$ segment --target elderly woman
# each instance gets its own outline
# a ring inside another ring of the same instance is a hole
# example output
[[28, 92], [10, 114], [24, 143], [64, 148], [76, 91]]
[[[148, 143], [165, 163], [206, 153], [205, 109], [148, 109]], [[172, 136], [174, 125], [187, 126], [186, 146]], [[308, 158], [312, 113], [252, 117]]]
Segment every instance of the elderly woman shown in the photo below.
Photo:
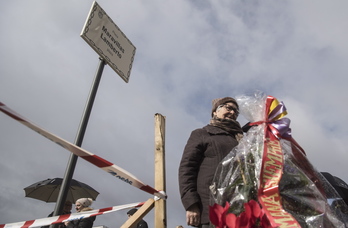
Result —
[[186, 217], [187, 225], [203, 228], [209, 228], [209, 207], [210, 193], [209, 186], [213, 179], [215, 171], [219, 163], [234, 147], [238, 145], [239, 140], [243, 137], [243, 132], [241, 127], [237, 120], [239, 112], [239, 107], [235, 99], [230, 97], [225, 97], [212, 100], [212, 106], [211, 119], [209, 124], [201, 128], [192, 131], [190, 136], [184, 149], [179, 169], [179, 184], [182, 203], [186, 211]]
[[[92, 228], [93, 226], [93, 224], [96, 218], [94, 215], [93, 217], [89, 217], [80, 219], [78, 220], [74, 220], [70, 221], [65, 224], [67, 228]], [[93, 209], [90, 207], [93, 201], [92, 199], [88, 198], [81, 198], [77, 200], [75, 204], [75, 208], [77, 212], [89, 211]]]

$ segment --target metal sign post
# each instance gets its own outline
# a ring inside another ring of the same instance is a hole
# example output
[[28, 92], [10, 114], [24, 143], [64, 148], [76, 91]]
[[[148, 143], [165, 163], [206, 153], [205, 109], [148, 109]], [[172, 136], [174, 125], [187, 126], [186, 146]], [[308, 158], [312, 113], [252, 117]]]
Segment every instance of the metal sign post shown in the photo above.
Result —
[[[81, 147], [88, 122], [96, 95], [97, 91], [105, 64], [104, 60], [100, 58], [99, 65], [95, 77], [86, 105], [80, 124], [76, 138], [74, 144]], [[63, 207], [67, 197], [68, 191], [70, 184], [74, 171], [76, 164], [78, 156], [72, 153], [71, 153], [66, 170], [62, 183], [53, 216], [58, 215], [62, 213]], [[76, 202], [72, 202], [73, 204]]]
[[[81, 37], [95, 50], [100, 57], [100, 62], [95, 77], [89, 96], [78, 131], [75, 141], [75, 145], [81, 147], [83, 139], [87, 126], [88, 121], [104, 67], [106, 63], [127, 83], [128, 83], [133, 62], [136, 48], [100, 6], [94, 1], [91, 8], [81, 33]], [[68, 163], [53, 215], [60, 215], [67, 197], [68, 191], [78, 157], [71, 153]]]

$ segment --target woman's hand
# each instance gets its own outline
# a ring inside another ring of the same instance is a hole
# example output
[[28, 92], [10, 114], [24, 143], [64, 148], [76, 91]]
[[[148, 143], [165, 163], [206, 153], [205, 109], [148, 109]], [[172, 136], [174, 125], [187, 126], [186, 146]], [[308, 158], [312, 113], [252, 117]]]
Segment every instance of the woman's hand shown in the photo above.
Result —
[[200, 217], [201, 215], [200, 210], [197, 204], [195, 204], [188, 208], [188, 210], [186, 212], [186, 219], [187, 225], [193, 226], [197, 226], [196, 227], [200, 225]]

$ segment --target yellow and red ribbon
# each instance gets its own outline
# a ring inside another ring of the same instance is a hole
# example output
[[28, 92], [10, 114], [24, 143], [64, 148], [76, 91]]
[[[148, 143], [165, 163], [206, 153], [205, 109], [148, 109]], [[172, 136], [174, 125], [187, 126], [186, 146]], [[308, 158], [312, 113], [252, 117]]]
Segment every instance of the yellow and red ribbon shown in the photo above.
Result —
[[287, 114], [285, 106], [272, 96], [268, 96], [266, 102], [266, 111], [265, 120], [255, 123], [250, 124], [253, 125], [265, 124], [264, 133], [264, 148], [262, 160], [262, 165], [260, 175], [260, 187], [258, 193], [258, 199], [264, 210], [270, 222], [273, 227], [288, 228], [299, 228], [301, 227], [294, 217], [282, 208], [281, 198], [279, 190], [279, 183], [281, 179], [283, 170], [284, 160], [283, 154], [280, 142], [280, 138], [291, 139], [291, 131], [289, 127], [290, 121], [288, 118], [282, 118]]

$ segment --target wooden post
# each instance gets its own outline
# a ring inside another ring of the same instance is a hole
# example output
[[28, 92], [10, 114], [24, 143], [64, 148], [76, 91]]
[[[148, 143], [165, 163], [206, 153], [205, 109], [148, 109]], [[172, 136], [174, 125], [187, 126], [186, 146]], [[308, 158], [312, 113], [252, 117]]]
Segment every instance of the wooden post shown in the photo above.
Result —
[[138, 222], [154, 207], [154, 199], [148, 199], [133, 215], [120, 227], [123, 228], [134, 228], [136, 227]]
[[[154, 186], [156, 190], [162, 191], [166, 192], [165, 165], [165, 117], [160, 114], [156, 113], [155, 116], [155, 186]], [[154, 227], [159, 228], [167, 228], [166, 207], [166, 200], [160, 199], [155, 201], [155, 206], [154, 217], [155, 215], [154, 223]]]

